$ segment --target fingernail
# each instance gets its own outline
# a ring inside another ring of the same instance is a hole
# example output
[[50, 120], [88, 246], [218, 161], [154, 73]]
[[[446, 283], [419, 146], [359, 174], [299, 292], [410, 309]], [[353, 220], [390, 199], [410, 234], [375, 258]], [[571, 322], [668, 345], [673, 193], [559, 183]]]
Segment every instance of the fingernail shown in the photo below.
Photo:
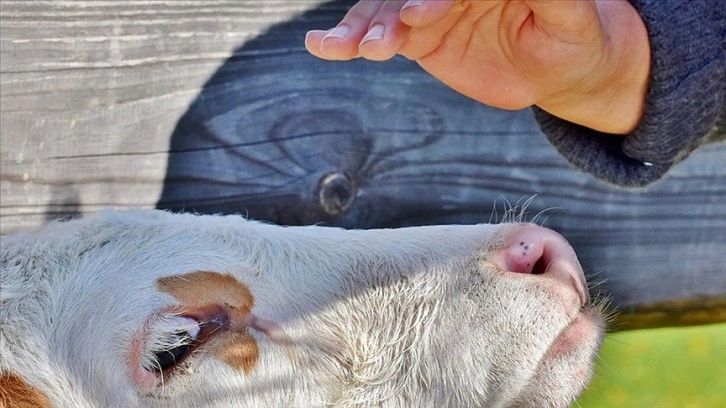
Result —
[[419, 6], [423, 4], [424, 2], [424, 0], [410, 0], [401, 8], [401, 12], [402, 11], [408, 8], [413, 7]]
[[379, 40], [383, 39], [385, 31], [385, 26], [381, 25], [382, 24], [377, 24], [370, 28], [370, 29], [361, 41], [361, 45], [369, 41], [375, 40]]
[[350, 32], [350, 28], [346, 25], [340, 25], [336, 27], [323, 37], [323, 42], [325, 39], [332, 38], [330, 37], [335, 38], [344, 39], [345, 36]]

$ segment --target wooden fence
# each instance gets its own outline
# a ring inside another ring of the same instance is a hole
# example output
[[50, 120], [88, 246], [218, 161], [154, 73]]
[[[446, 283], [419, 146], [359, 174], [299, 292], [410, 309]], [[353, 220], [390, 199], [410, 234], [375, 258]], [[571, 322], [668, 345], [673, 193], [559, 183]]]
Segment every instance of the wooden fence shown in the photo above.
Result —
[[726, 143], [706, 145], [670, 172], [666, 178], [644, 189], [622, 189], [606, 184], [569, 166], [543, 138], [529, 111], [507, 112], [485, 107], [451, 91], [401, 57], [383, 64], [361, 61], [338, 63], [317, 60], [304, 51], [303, 40], [306, 29], [332, 27], [347, 9], [349, 2], [247, 0], [243, 1], [46, 1], [4, 0], [0, 5], [0, 232], [9, 233], [38, 226], [48, 219], [90, 213], [104, 207], [152, 207], [203, 212], [237, 213], [282, 224], [322, 223], [350, 228], [390, 227], [438, 223], [474, 223], [500, 219], [507, 208], [528, 202], [525, 217], [534, 217], [569, 238], [585, 267], [621, 312], [614, 329], [726, 322]]

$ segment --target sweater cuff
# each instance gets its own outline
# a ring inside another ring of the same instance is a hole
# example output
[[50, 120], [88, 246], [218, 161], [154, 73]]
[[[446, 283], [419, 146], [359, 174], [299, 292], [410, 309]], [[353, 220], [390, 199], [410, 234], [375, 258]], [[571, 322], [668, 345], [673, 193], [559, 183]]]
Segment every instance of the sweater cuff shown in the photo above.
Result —
[[704, 0], [638, 0], [632, 2], [647, 27], [651, 50], [651, 69], [649, 86], [643, 117], [637, 128], [628, 136], [606, 134], [562, 120], [534, 107], [535, 116], [548, 139], [572, 164], [604, 180], [623, 186], [644, 186], [662, 177], [672, 166], [686, 158], [690, 152], [705, 141], [715, 130], [717, 122], [724, 117], [724, 72], [726, 65], [723, 48], [724, 14], [715, 2]]

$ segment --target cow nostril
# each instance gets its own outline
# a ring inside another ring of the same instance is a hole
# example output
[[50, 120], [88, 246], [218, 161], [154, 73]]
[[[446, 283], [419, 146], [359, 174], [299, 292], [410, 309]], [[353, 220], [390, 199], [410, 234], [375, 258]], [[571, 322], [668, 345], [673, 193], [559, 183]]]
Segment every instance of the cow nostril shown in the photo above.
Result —
[[548, 261], [545, 256], [545, 242], [538, 237], [534, 238], [529, 234], [506, 244], [498, 258], [498, 264], [505, 270], [511, 272], [529, 274], [543, 274], [546, 270]]
[[541, 256], [535, 263], [531, 271], [531, 274], [536, 275], [540, 275], [544, 274], [547, 270], [549, 263], [546, 261], [544, 256]]
[[502, 248], [492, 257], [493, 262], [503, 270], [510, 272], [545, 276], [574, 287], [577, 291], [584, 306], [589, 300], [584, 275], [574, 252], [567, 241], [557, 233], [549, 229], [533, 225], [526, 224], [516, 227], [506, 240]]

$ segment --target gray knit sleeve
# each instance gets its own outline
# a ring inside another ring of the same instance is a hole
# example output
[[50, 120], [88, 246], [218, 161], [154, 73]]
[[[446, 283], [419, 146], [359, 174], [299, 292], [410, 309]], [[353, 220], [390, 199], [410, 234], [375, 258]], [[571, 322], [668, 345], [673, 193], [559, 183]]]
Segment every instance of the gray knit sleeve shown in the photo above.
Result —
[[726, 64], [725, 35], [726, 27], [725, 8], [722, 0], [630, 0], [645, 22], [649, 34], [652, 58], [650, 83], [643, 118], [632, 134], [626, 136], [601, 133], [557, 118], [535, 107], [535, 116], [548, 139], [571, 163], [601, 179], [624, 186], [643, 186], [661, 178], [672, 166], [686, 158], [692, 150], [709, 140], [723, 136], [726, 105], [725, 76]]

